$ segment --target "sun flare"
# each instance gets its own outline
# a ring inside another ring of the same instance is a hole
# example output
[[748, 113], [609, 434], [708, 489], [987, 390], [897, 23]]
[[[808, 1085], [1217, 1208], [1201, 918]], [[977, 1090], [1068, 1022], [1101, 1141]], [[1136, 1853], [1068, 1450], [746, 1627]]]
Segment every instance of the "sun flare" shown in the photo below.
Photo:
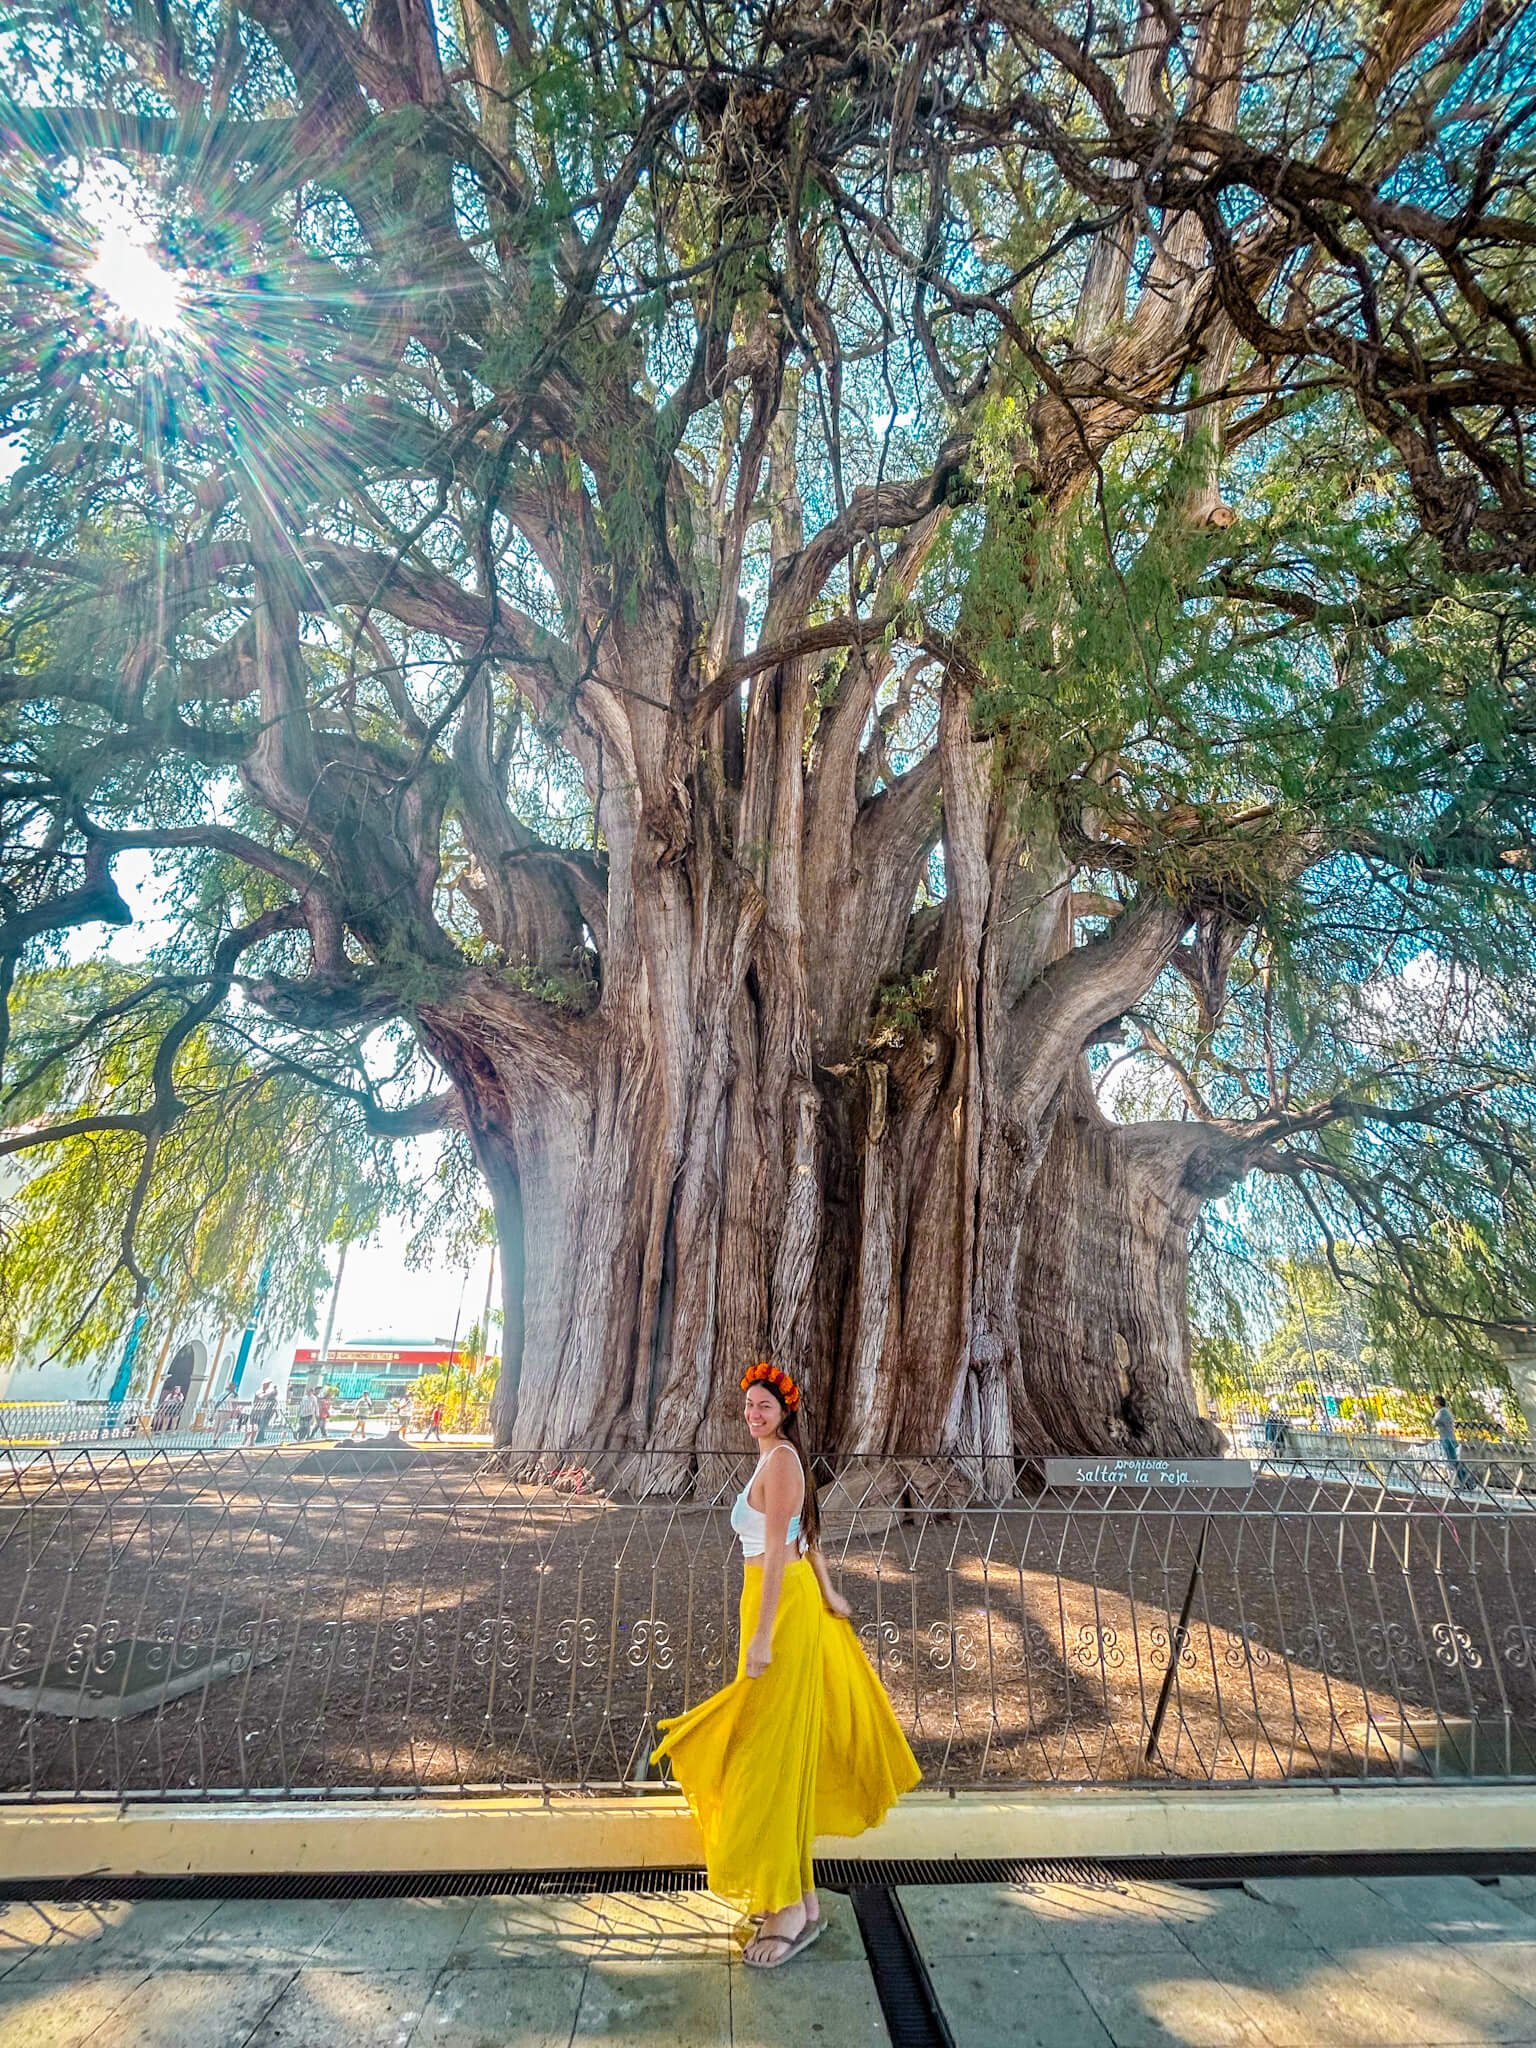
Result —
[[94, 259], [85, 273], [87, 282], [107, 300], [115, 315], [153, 334], [170, 334], [180, 325], [184, 309], [180, 278], [163, 266], [127, 224], [115, 223], [103, 229]]

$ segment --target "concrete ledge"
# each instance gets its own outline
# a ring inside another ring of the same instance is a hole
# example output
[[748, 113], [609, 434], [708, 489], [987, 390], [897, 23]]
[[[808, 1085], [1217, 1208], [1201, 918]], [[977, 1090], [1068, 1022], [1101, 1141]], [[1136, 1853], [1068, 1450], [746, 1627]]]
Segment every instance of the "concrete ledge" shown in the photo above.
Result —
[[[442, 1801], [302, 1801], [0, 1807], [0, 1873], [12, 1881], [100, 1877], [373, 1872], [377, 1873], [691, 1867], [702, 1861], [697, 1829], [680, 1798], [657, 1795], [633, 1798], [495, 1798]], [[1125, 1790], [1031, 1791], [1010, 1795], [915, 1793], [904, 1799], [882, 1827], [855, 1840], [822, 1838], [818, 1854], [872, 1859], [1067, 1858], [1319, 1854], [1536, 1852], [1536, 1788], [1435, 1785], [1214, 1791]]]

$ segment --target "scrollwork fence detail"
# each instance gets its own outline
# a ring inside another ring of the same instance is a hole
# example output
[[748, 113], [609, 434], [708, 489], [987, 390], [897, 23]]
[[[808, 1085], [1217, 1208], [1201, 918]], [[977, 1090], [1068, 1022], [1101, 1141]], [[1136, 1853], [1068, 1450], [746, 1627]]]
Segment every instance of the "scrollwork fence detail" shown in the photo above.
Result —
[[[0, 1796], [9, 1800], [475, 1792], [491, 1788], [655, 1793], [656, 1724], [735, 1678], [740, 1565], [727, 1514], [747, 1467], [734, 1451], [699, 1457], [693, 1477], [652, 1485], [640, 1454], [333, 1456], [313, 1448], [134, 1444], [0, 1452]], [[1432, 1780], [1440, 1769], [1536, 1778], [1536, 1509], [1490, 1492], [1454, 1501], [1368, 1477], [1262, 1466], [1251, 1492], [1188, 1497], [1154, 1489], [1041, 1489], [1037, 1470], [962, 1472], [933, 1458], [842, 1463], [822, 1470], [825, 1556], [853, 1606], [853, 1626], [934, 1786]], [[549, 1483], [574, 1461], [585, 1471], [579, 1497]]]

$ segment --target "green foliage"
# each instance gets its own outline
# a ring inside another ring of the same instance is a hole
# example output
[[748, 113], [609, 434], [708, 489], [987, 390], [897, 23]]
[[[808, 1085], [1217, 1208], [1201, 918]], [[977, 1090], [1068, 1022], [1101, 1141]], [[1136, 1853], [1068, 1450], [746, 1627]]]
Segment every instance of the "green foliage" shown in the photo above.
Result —
[[466, 1335], [454, 1363], [438, 1372], [422, 1374], [411, 1386], [410, 1396], [414, 1426], [418, 1433], [425, 1427], [435, 1406], [441, 1401], [444, 1410], [442, 1426], [447, 1433], [479, 1435], [488, 1433], [490, 1404], [500, 1373], [500, 1358], [487, 1353], [478, 1323]]
[[[949, 551], [933, 569], [934, 591], [959, 607], [984, 680], [973, 705], [977, 728], [1004, 735], [1030, 798], [1050, 797], [1069, 826], [1115, 844], [1119, 868], [1171, 893], [1207, 897], [1245, 916], [1281, 916], [1292, 906], [1275, 853], [1304, 835], [1321, 845], [1375, 844], [1398, 867], [1473, 855], [1501, 833], [1517, 849], [1528, 836], [1531, 735], [1525, 692], [1536, 647], [1536, 610], [1529, 587], [1450, 575], [1408, 521], [1372, 435], [1333, 400], [1319, 399], [1255, 442], [1223, 480], [1228, 525], [1182, 519], [1200, 453], [1153, 429], [1120, 442], [1102, 464], [1097, 486], [1062, 513], [1016, 491], [1005, 459], [1022, 400], [996, 400], [974, 459], [985, 508], [953, 524]], [[1513, 866], [1502, 876], [1479, 873], [1478, 913], [1529, 913], [1529, 875]], [[1441, 890], [1453, 915], [1459, 891]]]
[[414, 1233], [407, 1247], [406, 1262], [413, 1271], [446, 1265], [451, 1271], [469, 1271], [495, 1242], [493, 1213], [486, 1205], [485, 1182], [461, 1133], [449, 1132], [440, 1148], [431, 1177], [422, 1192]]
[[923, 970], [903, 980], [883, 983], [879, 989], [867, 1035], [867, 1043], [872, 1050], [901, 1047], [919, 1036], [928, 1028], [937, 991], [937, 976], [934, 970]]
[[1197, 1335], [1192, 1345], [1191, 1366], [1196, 1382], [1215, 1411], [1227, 1416], [1253, 1398], [1256, 1382], [1253, 1361], [1237, 1338], [1225, 1333]]
[[[1264, 1296], [1249, 1307], [1268, 1311], [1268, 1333], [1207, 1330], [1195, 1339], [1193, 1362], [1197, 1377], [1221, 1414], [1247, 1413], [1273, 1402], [1284, 1415], [1321, 1415], [1327, 1397], [1340, 1426], [1364, 1429], [1386, 1426], [1412, 1434], [1428, 1434], [1436, 1392], [1445, 1393], [1466, 1429], [1522, 1437], [1525, 1420], [1512, 1394], [1506, 1350], [1485, 1328], [1416, 1312], [1406, 1298], [1404, 1267], [1379, 1246], [1333, 1264], [1318, 1255], [1278, 1258], [1265, 1276]], [[1438, 1298], [1448, 1304], [1456, 1298], [1449, 1274]], [[1454, 1267], [1454, 1231], [1445, 1232], [1444, 1250]]]
[[[812, 788], [828, 723], [888, 655], [855, 777], [863, 813], [933, 752], [940, 695], [964, 692], [998, 778], [985, 973], [1029, 916], [1009, 890], [1062, 892], [1062, 945], [1112, 931], [1115, 903], [1159, 891], [1189, 913], [1189, 941], [1096, 1057], [1124, 1117], [1200, 1116], [1269, 1177], [1229, 1205], [1225, 1313], [1201, 1351], [1213, 1385], [1235, 1369], [1242, 1257], [1330, 1254], [1358, 1280], [1368, 1340], [1329, 1310], [1329, 1344], [1408, 1383], [1429, 1346], [1469, 1384], [1495, 1371], [1498, 1334], [1535, 1320], [1536, 607], [1510, 565], [1528, 545], [1530, 128], [1520, 105], [1530, 24], [1506, 10], [1456, 70], [1427, 45], [1364, 97], [1353, 9], [1254, 12], [1231, 127], [1247, 161], [1304, 167], [1325, 133], [1368, 188], [1444, 210], [1439, 243], [1331, 199], [1327, 242], [1287, 255], [1256, 311], [1283, 320], [1293, 290], [1341, 345], [1235, 351], [1221, 450], [1212, 419], [1186, 435], [1219, 308], [1121, 387], [1122, 346], [1144, 309], [1173, 305], [1153, 271], [1183, 228], [1154, 189], [1169, 167], [1195, 183], [1210, 153], [1167, 130], [1110, 215], [1124, 138], [1102, 135], [1082, 65], [1126, 84], [1125, 10], [1074, 16], [1072, 64], [1001, 14], [899, 48], [855, 10], [405, 9], [397, 26], [278, 4], [45, 10], [26, 0], [0, 34], [21, 86], [7, 138], [0, 395], [14, 467], [0, 488], [0, 924], [71, 897], [99, 830], [184, 834], [153, 856], [153, 908], [107, 966], [79, 965], [99, 923], [26, 940], [4, 1120], [146, 1112], [156, 1049], [210, 983], [212, 952], [263, 912], [284, 917], [238, 961], [244, 988], [186, 1040], [147, 1192], [142, 1133], [104, 1129], [68, 1142], [7, 1199], [6, 1341], [63, 1324], [70, 1356], [120, 1330], [141, 1267], [167, 1313], [196, 1294], [239, 1316], [283, 1214], [278, 1300], [300, 1312], [326, 1243], [409, 1193], [359, 1116], [437, 1084], [408, 1029], [475, 980], [545, 1032], [582, 1033], [604, 981], [606, 934], [641, 931], [628, 877], [693, 903], [706, 959], [709, 918], [844, 800]], [[112, 152], [67, 141], [100, 114], [132, 158], [159, 252], [189, 283], [183, 329], [156, 342], [102, 306], [88, 188]], [[798, 792], [764, 762], [793, 663], [765, 662], [700, 734], [691, 715], [707, 658], [879, 609], [879, 629], [806, 658]], [[906, 976], [913, 875], [901, 871], [866, 1044], [899, 1047], [947, 1013], [937, 968]], [[884, 588], [912, 527], [840, 526], [877, 485], [896, 503], [956, 443], [970, 454], [933, 485], [951, 509], [912, 592]], [[429, 1194], [417, 1256], [479, 1244], [484, 1204], [467, 1147], [452, 1142]], [[1128, 236], [1129, 296], [1089, 345], [1076, 325], [1101, 227]], [[1205, 195], [1235, 233], [1300, 217], [1239, 167]], [[777, 617], [801, 540], [823, 534], [832, 565], [795, 618]], [[1171, 10], [1170, 123], [1206, 15]], [[942, 816], [929, 796], [920, 895], [943, 900]], [[1351, 378], [1405, 347], [1436, 389], [1383, 372], [1365, 405]], [[1050, 473], [1076, 432], [1094, 445], [1070, 489]], [[800, 904], [813, 1013], [818, 905]], [[1002, 969], [989, 1033], [1022, 995]], [[1089, 929], [1071, 919], [1067, 887], [1098, 904]]]
[[576, 968], [565, 971], [533, 967], [524, 962], [504, 968], [504, 978], [507, 984], [533, 996], [556, 1010], [572, 1014], [582, 1014], [591, 1008], [595, 992], [590, 976]]
[[1383, 1377], [1369, 1340], [1369, 1296], [1358, 1289], [1345, 1293], [1324, 1263], [1287, 1260], [1280, 1270], [1284, 1313], [1258, 1355], [1257, 1366], [1260, 1384], [1290, 1386], [1305, 1382], [1314, 1387], [1341, 1390]]
[[[18, 1157], [20, 1173], [0, 1204], [0, 1362], [17, 1363], [41, 1354], [74, 1365], [119, 1349], [138, 1302], [141, 1273], [150, 1285], [150, 1332], [174, 1332], [187, 1323], [239, 1326], [251, 1314], [262, 1266], [272, 1262], [264, 1313], [285, 1325], [313, 1327], [312, 1306], [324, 1284], [327, 1247], [369, 1235], [384, 1208], [402, 1205], [409, 1196], [391, 1147], [369, 1139], [358, 1120], [293, 1073], [273, 1068], [225, 1028], [204, 1025], [185, 1042], [175, 1078], [186, 1111], [163, 1136], [147, 1189], [139, 1186], [145, 1141], [135, 1131], [99, 1130]], [[19, 1017], [19, 1050], [37, 1067], [62, 1044], [80, 1007], [126, 1006], [119, 1020], [47, 1067], [16, 1098], [25, 1117], [65, 1107], [76, 1117], [131, 1114], [149, 1098], [149, 1071], [173, 1005], [167, 997], [141, 999], [128, 972], [102, 963], [29, 976]], [[131, 1225], [132, 1266], [124, 1256]]]

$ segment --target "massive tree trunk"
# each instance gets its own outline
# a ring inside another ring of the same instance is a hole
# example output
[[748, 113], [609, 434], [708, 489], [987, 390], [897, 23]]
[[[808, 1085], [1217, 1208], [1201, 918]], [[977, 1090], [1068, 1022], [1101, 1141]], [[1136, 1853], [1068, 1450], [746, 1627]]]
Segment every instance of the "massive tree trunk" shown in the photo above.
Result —
[[[928, 1041], [897, 1075], [874, 1060], [807, 1101], [786, 1149], [766, 1147], [755, 1075], [738, 1067], [727, 1085], [701, 1090], [694, 1140], [670, 1177], [661, 1151], [659, 1103], [627, 1092], [615, 1064], [596, 1088], [536, 1118], [476, 1117], [474, 1145], [493, 1193], [505, 1269], [506, 1355], [494, 1413], [498, 1440], [529, 1446], [644, 1447], [683, 1454], [732, 1444], [740, 1369], [771, 1350], [807, 1382], [812, 1437], [840, 1452], [952, 1452], [1008, 1460], [1059, 1450], [1210, 1451], [1216, 1439], [1192, 1397], [1185, 1303], [1189, 1233], [1215, 1182], [1201, 1170], [1189, 1126], [1121, 1127], [1104, 1120], [1080, 1077], [1065, 1090], [1040, 1160], [1028, 1167], [1016, 1140], [997, 1133], [972, 1146], [954, 1073], [954, 1048]], [[981, 1182], [998, 1212], [979, 1233], [964, 1190]], [[799, 1343], [774, 1343], [775, 1327], [799, 1330]], [[988, 1248], [979, 1263], [966, 1255], [979, 1234]]]
[[[731, 666], [735, 603], [707, 630], [709, 682], [699, 679], [700, 603], [681, 573], [659, 555], [631, 609], [595, 640], [564, 735], [594, 801], [597, 829], [588, 854], [544, 844], [515, 818], [501, 786], [490, 684], [472, 672], [453, 746], [453, 815], [471, 859], [463, 882], [490, 948], [485, 966], [467, 967], [430, 930], [438, 817], [430, 791], [413, 814], [393, 804], [392, 869], [362, 828], [371, 757], [322, 776], [331, 735], [308, 732], [291, 717], [292, 593], [275, 583], [258, 637], [275, 715], [250, 776], [354, 881], [348, 890], [424, 927], [369, 940], [442, 966], [412, 1009], [425, 1044], [457, 1084], [462, 1121], [492, 1194], [506, 1281], [505, 1365], [492, 1416], [498, 1442], [695, 1455], [735, 1441], [742, 1366], [770, 1352], [805, 1381], [812, 1434], [837, 1452], [964, 1454], [993, 1486], [1052, 1444], [1186, 1450], [1207, 1440], [1189, 1393], [1182, 1296], [1184, 1248], [1200, 1199], [1194, 1180], [1169, 1176], [1170, 1143], [1098, 1130], [1081, 1091], [1084, 1053], [1173, 963], [1192, 912], [1151, 885], [1079, 901], [1073, 880], [1099, 868], [1085, 827], [1030, 799], [1028, 724], [977, 718], [973, 668], [946, 662], [928, 685], [937, 731], [910, 766], [892, 766], [893, 646], [854, 647], [833, 675], [813, 649], [764, 660], [745, 693]], [[793, 469], [782, 451], [769, 460], [776, 561], [760, 642], [792, 651], [837, 559], [835, 527], [802, 544]], [[873, 601], [895, 605], [912, 587], [940, 523], [939, 472], [863, 513], [900, 531]], [[469, 644], [485, 636], [473, 615], [441, 615]], [[934, 851], [942, 851], [943, 900], [926, 901]], [[1051, 1260], [1075, 1296], [1052, 1301]]]
[[[506, 1359], [493, 1413], [497, 1440], [522, 1446], [648, 1449], [685, 1458], [734, 1443], [740, 1370], [770, 1352], [805, 1380], [812, 1437], [840, 1453], [960, 1453], [996, 1476], [1053, 1447], [1186, 1451], [1210, 1445], [1189, 1385], [1183, 1295], [1188, 1234], [1203, 1196], [1182, 1126], [1118, 1130], [1098, 1115], [1085, 1077], [1084, 1047], [1164, 971], [1188, 919], [1156, 895], [1134, 900], [1091, 939], [1076, 929], [1066, 861], [1047, 830], [1022, 839], [959, 690], [948, 691], [935, 788], [889, 792], [884, 834], [840, 835], [863, 859], [830, 873], [797, 800], [795, 835], [744, 881], [712, 792], [692, 787], [692, 835], [679, 861], [661, 862], [614, 834], [614, 858], [651, 859], [646, 910], [622, 945], [607, 921], [601, 1000], [573, 1019], [487, 973], [418, 1013], [426, 1043], [458, 1082], [472, 1145], [492, 1192], [506, 1279]], [[949, 893], [941, 907], [914, 917], [913, 892], [940, 812]], [[880, 989], [907, 969], [905, 1007], [880, 1006]]]
[[1203, 1202], [1230, 1182], [1232, 1162], [1218, 1153], [1218, 1141], [1199, 1124], [1115, 1125], [1104, 1119], [1081, 1072], [1072, 1082], [1027, 1205], [1020, 1261], [1020, 1345], [1008, 1375], [1018, 1446], [1040, 1452], [1210, 1453], [1218, 1439], [1193, 1400], [1186, 1306], [1190, 1233]]

